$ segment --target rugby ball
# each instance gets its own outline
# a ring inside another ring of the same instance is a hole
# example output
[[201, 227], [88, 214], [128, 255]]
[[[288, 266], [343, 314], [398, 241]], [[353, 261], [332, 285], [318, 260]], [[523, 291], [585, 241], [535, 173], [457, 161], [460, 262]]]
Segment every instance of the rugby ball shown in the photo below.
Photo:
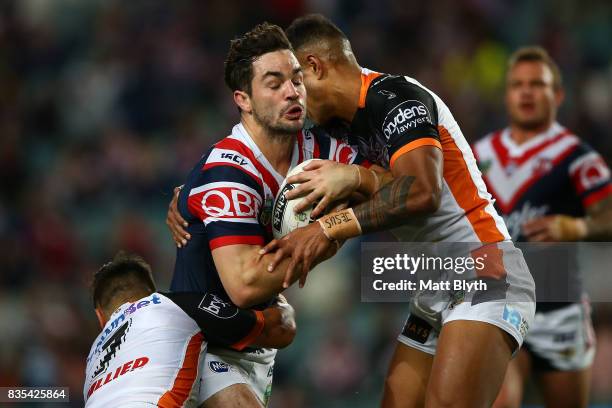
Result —
[[300, 184], [291, 184], [286, 182], [288, 178], [303, 171], [303, 168], [315, 160], [321, 159], [311, 159], [301, 163], [289, 171], [285, 179], [280, 187], [274, 202], [272, 214], [272, 229], [274, 238], [278, 239], [284, 236], [290, 232], [300, 227], [305, 226], [315, 221], [309, 216], [317, 203], [300, 213], [295, 213], [294, 208], [304, 198], [302, 197], [288, 201], [283, 194], [297, 187]]

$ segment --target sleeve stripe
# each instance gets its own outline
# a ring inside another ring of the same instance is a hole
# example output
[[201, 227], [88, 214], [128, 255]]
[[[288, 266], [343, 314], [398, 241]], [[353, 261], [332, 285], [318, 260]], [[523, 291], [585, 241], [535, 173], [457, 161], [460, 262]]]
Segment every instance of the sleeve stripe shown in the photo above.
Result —
[[205, 225], [214, 222], [223, 222], [242, 223], [255, 224], [259, 224], [259, 221], [251, 216], [239, 217], [234, 217], [232, 218], [224, 216], [225, 217], [219, 217], [207, 216], [203, 221]]
[[209, 242], [210, 249], [213, 250], [217, 248], [225, 246], [242, 244], [249, 245], [264, 245], [265, 243], [264, 237], [260, 235], [254, 235], [250, 236], [242, 235], [235, 235], [233, 236], [224, 236], [212, 239]]
[[245, 347], [253, 343], [258, 336], [260, 335], [263, 330], [265, 321], [264, 320], [264, 316], [262, 311], [254, 310], [256, 318], [256, 322], [254, 327], [248, 335], [238, 342], [232, 345], [231, 347], [239, 351], [243, 350]]
[[230, 163], [216, 162], [212, 162], [214, 163], [208, 163], [204, 165], [202, 169], [203, 171], [208, 170], [212, 168], [219, 167], [232, 167], [237, 169], [241, 171], [250, 176], [258, 185], [262, 186], [262, 182], [260, 178], [258, 177], [253, 173], [236, 164]]
[[599, 190], [588, 195], [583, 199], [583, 205], [585, 208], [590, 206], [606, 198], [612, 194], [612, 183], [608, 183], [607, 185]]
[[412, 141], [408, 143], [395, 152], [392, 156], [390, 160], [390, 167], [392, 167], [395, 161], [402, 155], [422, 146], [434, 146], [442, 150], [442, 147], [440, 141], [430, 137], [426, 137], [428, 138], [423, 138]]

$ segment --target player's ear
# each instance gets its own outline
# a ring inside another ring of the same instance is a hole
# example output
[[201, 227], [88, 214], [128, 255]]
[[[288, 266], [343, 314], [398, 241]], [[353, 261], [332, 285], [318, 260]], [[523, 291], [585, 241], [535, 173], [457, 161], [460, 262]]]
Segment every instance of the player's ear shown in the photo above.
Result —
[[238, 90], [235, 90], [233, 94], [234, 100], [234, 101], [239, 108], [243, 111], [249, 113], [253, 112], [252, 111], [251, 101], [249, 96], [246, 92]]
[[107, 320], [102, 309], [97, 307], [95, 310], [96, 315], [101, 328], [104, 328], [107, 322]]
[[307, 68], [313, 73], [315, 77], [319, 80], [323, 78], [325, 69], [324, 65], [319, 57], [312, 54], [306, 55], [306, 64]]
[[565, 95], [563, 88], [559, 88], [555, 90], [555, 101], [558, 108], [562, 103], [564, 101]]

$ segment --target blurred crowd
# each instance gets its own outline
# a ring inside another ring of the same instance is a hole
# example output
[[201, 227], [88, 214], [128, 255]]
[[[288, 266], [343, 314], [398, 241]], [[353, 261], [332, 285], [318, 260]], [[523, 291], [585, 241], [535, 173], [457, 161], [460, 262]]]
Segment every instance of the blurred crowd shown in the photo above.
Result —
[[[98, 331], [87, 287], [93, 272], [121, 248], [139, 253], [152, 263], [160, 289], [167, 289], [176, 251], [164, 225], [166, 207], [173, 191], [211, 143], [225, 136], [239, 117], [222, 79], [223, 63], [230, 40], [264, 19], [285, 27], [294, 18], [306, 12], [321, 12], [331, 18], [348, 34], [361, 65], [376, 70], [413, 76], [442, 97], [451, 109], [470, 142], [505, 124], [502, 92], [506, 58], [518, 45], [543, 44], [562, 67], [567, 95], [559, 119], [600, 151], [609, 162], [612, 157], [612, 51], [612, 6], [609, 1], [452, 0], [408, 2], [397, 0], [210, 0], [202, 1], [133, 0], [7, 0], [0, 2], [0, 332], [0, 386], [70, 386], [72, 406], [81, 406], [85, 358]], [[378, 401], [391, 348], [400, 329], [406, 305], [359, 303], [358, 243], [312, 273], [306, 288], [289, 292], [298, 313], [298, 335], [295, 344], [278, 354], [272, 407], [370, 407]], [[593, 401], [612, 401], [609, 364], [612, 360], [612, 329], [609, 304], [594, 305], [600, 348], [594, 375]]]

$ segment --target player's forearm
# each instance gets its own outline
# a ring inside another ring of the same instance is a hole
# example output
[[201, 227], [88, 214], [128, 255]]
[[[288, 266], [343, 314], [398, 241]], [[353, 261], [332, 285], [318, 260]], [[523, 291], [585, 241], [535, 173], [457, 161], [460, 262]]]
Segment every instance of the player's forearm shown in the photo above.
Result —
[[347, 239], [362, 234], [384, 230], [399, 226], [414, 215], [430, 213], [436, 211], [440, 202], [440, 193], [439, 189], [429, 187], [421, 183], [412, 176], [399, 176], [376, 192], [370, 200], [358, 205], [351, 209], [344, 210], [324, 216], [319, 221], [327, 237], [334, 240]]
[[[267, 269], [275, 254], [267, 254], [263, 256], [254, 253], [241, 272], [241, 287], [234, 291], [235, 298], [232, 299], [236, 305], [242, 308], [248, 308], [252, 306], [269, 300], [284, 290], [283, 285], [286, 271], [291, 259], [284, 259], [271, 273]], [[291, 283], [295, 282], [299, 276], [293, 278]]]
[[358, 165], [355, 165], [358, 170], [358, 185], [355, 191], [355, 193], [361, 194], [367, 197], [370, 197], [378, 191], [379, 189], [393, 180], [393, 176], [391, 172], [381, 167], [374, 165], [372, 165], [369, 169]]

